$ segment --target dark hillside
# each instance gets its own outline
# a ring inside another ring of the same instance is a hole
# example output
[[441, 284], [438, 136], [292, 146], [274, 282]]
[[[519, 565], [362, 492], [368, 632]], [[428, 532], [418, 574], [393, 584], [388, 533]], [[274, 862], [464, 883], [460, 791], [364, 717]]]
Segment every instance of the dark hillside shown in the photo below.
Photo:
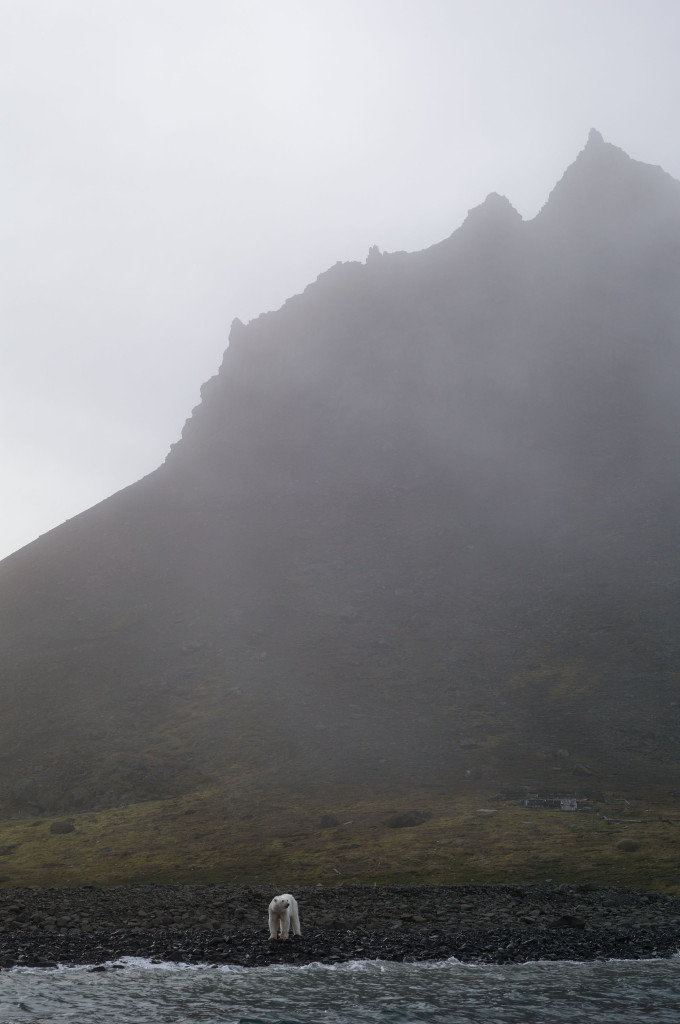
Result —
[[490, 792], [528, 787], [578, 793], [612, 788], [649, 793], [680, 789], [677, 686], [680, 669], [678, 523], [680, 432], [680, 185], [658, 168], [637, 163], [594, 133], [534, 221], [524, 223], [506, 199], [491, 194], [448, 239], [420, 253], [370, 253], [366, 263], [337, 264], [280, 309], [245, 325], [235, 320], [225, 358], [162, 468], [26, 547], [0, 566], [2, 698], [0, 804], [6, 814], [92, 809], [192, 791], [243, 767], [259, 787], [398, 794], [405, 781], [457, 791], [475, 782]]

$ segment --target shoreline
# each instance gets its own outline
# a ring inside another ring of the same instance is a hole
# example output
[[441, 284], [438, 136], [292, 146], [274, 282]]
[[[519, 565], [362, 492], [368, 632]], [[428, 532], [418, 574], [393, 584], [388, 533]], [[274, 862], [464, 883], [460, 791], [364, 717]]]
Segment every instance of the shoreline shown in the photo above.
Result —
[[44, 889], [0, 889], [0, 968], [25, 967], [89, 966], [94, 970], [115, 970], [111, 962], [127, 957], [192, 964], [244, 966], [334, 964], [355, 960], [428, 961], [456, 958], [464, 962], [497, 964], [544, 960], [646, 959], [671, 957], [680, 951], [680, 898], [642, 890], [548, 883], [540, 885], [374, 886], [337, 885], [293, 888], [300, 906], [302, 938], [269, 942], [266, 915], [269, 899], [284, 887], [255, 885], [72, 887]]

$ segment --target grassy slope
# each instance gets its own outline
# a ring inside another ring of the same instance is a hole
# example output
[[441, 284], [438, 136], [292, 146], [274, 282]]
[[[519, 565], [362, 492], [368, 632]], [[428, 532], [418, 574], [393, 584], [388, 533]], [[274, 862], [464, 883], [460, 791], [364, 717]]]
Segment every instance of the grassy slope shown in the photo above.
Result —
[[[54, 835], [49, 829], [52, 819], [25, 819], [0, 822], [0, 876], [5, 885], [36, 886], [96, 884], [246, 882], [284, 885], [358, 883], [437, 883], [571, 881], [640, 886], [679, 894], [676, 868], [679, 809], [609, 795], [592, 810], [573, 813], [527, 808], [514, 801], [498, 802], [478, 789], [452, 799], [447, 794], [415, 789], [402, 795], [398, 804], [377, 794], [341, 804], [311, 793], [293, 805], [273, 787], [265, 794], [246, 775], [231, 778], [225, 785], [172, 800], [155, 801], [73, 816], [74, 832]], [[395, 828], [387, 826], [391, 814], [420, 806], [433, 816], [417, 827]], [[337, 827], [321, 829], [320, 817], [331, 810], [341, 822]], [[617, 846], [623, 840], [633, 840], [640, 848], [628, 851]]]

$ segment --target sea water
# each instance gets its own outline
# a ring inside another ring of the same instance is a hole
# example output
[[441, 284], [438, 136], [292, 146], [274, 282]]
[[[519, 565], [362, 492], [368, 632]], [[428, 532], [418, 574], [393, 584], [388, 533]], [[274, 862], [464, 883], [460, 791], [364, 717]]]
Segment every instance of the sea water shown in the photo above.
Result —
[[116, 962], [125, 966], [96, 973], [87, 968], [32, 969], [20, 968], [0, 972], [0, 1024], [20, 1022], [70, 1022], [74, 1024], [331, 1024], [531, 1024], [591, 1024], [677, 1024], [680, 1020], [680, 956], [668, 960], [572, 962], [540, 962], [497, 966], [464, 964], [453, 959], [440, 962], [410, 964], [374, 961], [355, 961], [340, 965], [273, 966], [256, 968], [195, 966], [160, 963], [130, 958]]

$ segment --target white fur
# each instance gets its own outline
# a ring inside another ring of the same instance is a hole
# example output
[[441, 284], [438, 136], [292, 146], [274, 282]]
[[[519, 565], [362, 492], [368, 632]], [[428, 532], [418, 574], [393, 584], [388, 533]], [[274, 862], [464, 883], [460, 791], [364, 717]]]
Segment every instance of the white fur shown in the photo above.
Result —
[[280, 937], [283, 940], [288, 940], [291, 926], [295, 936], [301, 936], [299, 918], [298, 903], [293, 895], [286, 893], [273, 898], [268, 909], [268, 916], [270, 936], [270, 940], [274, 940]]

